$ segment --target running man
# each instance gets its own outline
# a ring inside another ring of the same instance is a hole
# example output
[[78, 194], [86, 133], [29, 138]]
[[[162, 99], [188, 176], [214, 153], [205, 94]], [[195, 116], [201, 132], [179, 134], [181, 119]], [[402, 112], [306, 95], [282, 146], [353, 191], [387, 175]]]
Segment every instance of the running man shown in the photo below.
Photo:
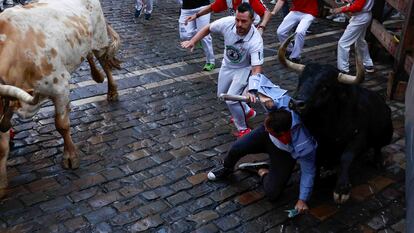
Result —
[[[258, 74], [262, 72], [263, 56], [263, 41], [261, 36], [257, 29], [253, 26], [254, 13], [252, 7], [247, 3], [241, 3], [238, 8], [235, 16], [229, 16], [218, 20], [208, 25], [198, 32], [191, 40], [182, 42], [180, 46], [193, 50], [195, 44], [211, 32], [221, 33], [224, 37], [224, 55], [218, 78], [217, 96], [223, 93], [238, 95], [242, 94], [248, 82], [249, 76]], [[246, 134], [250, 133], [251, 129], [247, 125], [247, 120], [255, 116], [256, 112], [243, 102], [235, 101], [225, 101], [233, 118], [233, 121], [238, 131], [237, 137], [241, 137]]]

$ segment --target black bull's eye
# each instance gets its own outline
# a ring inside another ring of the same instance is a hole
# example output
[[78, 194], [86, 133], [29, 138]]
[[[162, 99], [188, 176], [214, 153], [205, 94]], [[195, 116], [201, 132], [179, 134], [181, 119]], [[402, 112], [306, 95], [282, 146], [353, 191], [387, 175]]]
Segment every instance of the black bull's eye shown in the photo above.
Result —
[[289, 103], [289, 108], [291, 108], [293, 110], [301, 110], [306, 107], [305, 101], [301, 100], [293, 99], [291, 99]]

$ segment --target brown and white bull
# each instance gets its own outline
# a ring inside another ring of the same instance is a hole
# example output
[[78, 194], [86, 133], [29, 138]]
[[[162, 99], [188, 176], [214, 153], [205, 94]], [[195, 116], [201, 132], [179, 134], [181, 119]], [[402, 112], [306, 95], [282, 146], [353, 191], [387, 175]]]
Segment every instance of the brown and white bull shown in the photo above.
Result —
[[74, 144], [71, 137], [69, 117], [70, 107], [69, 98], [71, 73], [76, 70], [86, 57], [90, 65], [93, 79], [98, 82], [103, 82], [104, 78], [96, 68], [93, 56], [95, 56], [101, 65], [108, 79], [108, 101], [117, 99], [117, 88], [112, 76], [112, 68], [119, 68], [120, 62], [114, 56], [119, 48], [120, 42], [119, 35], [106, 23], [99, 0], [41, 0], [27, 5], [10, 8], [0, 14], [0, 198], [4, 196], [7, 185], [6, 163], [9, 152], [9, 136], [8, 131], [11, 126], [10, 121], [14, 112], [18, 112], [20, 116], [27, 117], [31, 116], [40, 108], [40, 104], [45, 100], [49, 99], [53, 101], [55, 108], [55, 126], [64, 139], [63, 167], [73, 169], [79, 167], [79, 158]]

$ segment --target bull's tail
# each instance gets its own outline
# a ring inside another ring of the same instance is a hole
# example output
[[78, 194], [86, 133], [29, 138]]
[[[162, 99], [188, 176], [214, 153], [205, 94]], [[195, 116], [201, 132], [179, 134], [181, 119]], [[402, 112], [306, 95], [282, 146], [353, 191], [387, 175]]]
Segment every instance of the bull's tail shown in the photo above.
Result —
[[107, 31], [112, 41], [106, 53], [107, 60], [109, 65], [111, 66], [111, 68], [121, 69], [121, 61], [115, 57], [115, 54], [118, 52], [121, 42], [119, 34], [108, 24], [107, 25]]

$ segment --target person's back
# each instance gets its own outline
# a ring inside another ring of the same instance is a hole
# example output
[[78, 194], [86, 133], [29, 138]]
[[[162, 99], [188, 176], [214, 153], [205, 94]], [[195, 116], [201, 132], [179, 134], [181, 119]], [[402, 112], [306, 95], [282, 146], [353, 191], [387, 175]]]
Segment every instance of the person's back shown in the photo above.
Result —
[[298, 11], [304, 13], [310, 14], [314, 16], [315, 17], [317, 17], [318, 13], [318, 0], [293, 0], [292, 2], [292, 6], [291, 11]]

